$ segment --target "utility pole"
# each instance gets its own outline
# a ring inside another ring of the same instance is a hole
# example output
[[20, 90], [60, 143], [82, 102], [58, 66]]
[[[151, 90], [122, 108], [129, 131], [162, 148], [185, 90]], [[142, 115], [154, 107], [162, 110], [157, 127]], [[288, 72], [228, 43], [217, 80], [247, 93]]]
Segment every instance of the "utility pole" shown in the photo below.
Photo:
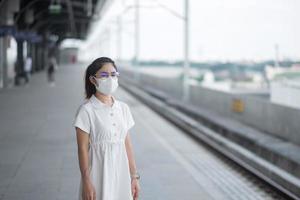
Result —
[[117, 32], [117, 58], [120, 63], [122, 60], [122, 18], [119, 14], [119, 16], [117, 16], [117, 27], [118, 25]]
[[277, 44], [275, 44], [275, 68], [278, 68], [279, 66], [279, 45]]
[[[189, 82], [188, 84], [189, 76], [190, 65], [189, 56], [189, 39], [190, 41], [189, 34], [189, 0], [184, 0], [184, 16], [183, 16], [175, 11], [162, 4], [157, 0], [155, 0], [155, 2], [158, 6], [159, 7], [167, 11], [174, 16], [184, 21], [184, 52], [183, 81], [183, 96], [182, 100], [184, 101], [188, 101], [189, 99]], [[140, 76], [139, 75], [138, 71], [140, 44], [140, 30], [139, 32], [140, 26], [140, 5], [139, 0], [135, 0], [135, 21], [134, 19], [135, 25], [135, 32], [134, 57], [134, 61], [133, 65], [135, 69], [134, 76], [135, 81], [139, 81]], [[124, 5], [124, 0], [122, 2]]]
[[135, 81], [138, 82], [139, 80], [139, 74], [138, 70], [139, 64], [137, 63], [139, 63], [140, 39], [140, 30], [139, 32], [140, 26], [140, 9], [139, 0], [135, 0], [135, 49], [134, 66], [135, 70], [134, 68]]
[[189, 72], [190, 68], [189, 57], [189, 0], [185, 0], [184, 5], [185, 3], [184, 22], [184, 57], [183, 80], [183, 101], [188, 101], [189, 99]]

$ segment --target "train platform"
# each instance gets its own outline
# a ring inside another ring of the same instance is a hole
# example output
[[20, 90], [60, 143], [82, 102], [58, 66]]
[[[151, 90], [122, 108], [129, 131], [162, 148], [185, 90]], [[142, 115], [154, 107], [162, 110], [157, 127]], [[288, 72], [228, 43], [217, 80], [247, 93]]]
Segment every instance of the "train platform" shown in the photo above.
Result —
[[[77, 199], [80, 174], [77, 156], [77, 147], [75, 130], [72, 123], [77, 107], [83, 99], [83, 78], [86, 64], [77, 64], [75, 65], [64, 65], [60, 67], [56, 75], [56, 82], [54, 86], [47, 83], [46, 73], [40, 72], [32, 76], [29, 85], [0, 90], [0, 125], [1, 129], [0, 136], [0, 200], [54, 200]], [[130, 132], [132, 140], [137, 168], [141, 175], [140, 183], [141, 187], [140, 200], [187, 200], [234, 199], [238, 200], [249, 199], [284, 199], [269, 186], [259, 180], [254, 176], [212, 150], [207, 146], [196, 141], [182, 130], [167, 120], [141, 101], [120, 86], [115, 94], [116, 98], [126, 102], [130, 107], [136, 123]]]

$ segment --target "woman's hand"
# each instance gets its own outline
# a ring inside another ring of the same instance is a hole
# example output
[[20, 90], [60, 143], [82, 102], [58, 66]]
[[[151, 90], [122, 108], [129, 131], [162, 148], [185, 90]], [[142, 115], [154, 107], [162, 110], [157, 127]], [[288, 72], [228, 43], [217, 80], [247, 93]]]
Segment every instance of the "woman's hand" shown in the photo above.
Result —
[[133, 199], [133, 200], [137, 200], [139, 196], [140, 188], [139, 182], [138, 179], [134, 178], [131, 180], [131, 188]]
[[90, 180], [86, 180], [84, 181], [83, 182], [83, 187], [82, 196], [83, 200], [96, 200], [96, 193], [95, 189]]

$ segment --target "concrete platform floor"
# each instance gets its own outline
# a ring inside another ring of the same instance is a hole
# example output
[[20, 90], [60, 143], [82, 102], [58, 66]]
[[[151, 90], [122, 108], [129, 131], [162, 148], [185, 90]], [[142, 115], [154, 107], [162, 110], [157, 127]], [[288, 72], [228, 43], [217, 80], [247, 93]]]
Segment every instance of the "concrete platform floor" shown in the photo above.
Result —
[[[77, 147], [75, 130], [72, 126], [72, 121], [76, 110], [83, 98], [83, 76], [86, 65], [82, 64], [75, 65], [64, 65], [60, 67], [56, 77], [56, 84], [53, 88], [47, 82], [46, 72], [35, 73], [28, 86], [0, 90], [0, 200], [64, 200], [77, 199], [80, 173], [77, 157]], [[179, 129], [164, 119], [119, 87], [115, 95], [119, 99], [128, 103], [131, 108], [136, 124], [130, 132], [133, 144], [137, 167], [141, 175], [141, 200], [183, 200], [218, 199], [273, 199], [269, 194], [250, 182], [240, 174], [231, 169], [228, 165], [187, 136]]]

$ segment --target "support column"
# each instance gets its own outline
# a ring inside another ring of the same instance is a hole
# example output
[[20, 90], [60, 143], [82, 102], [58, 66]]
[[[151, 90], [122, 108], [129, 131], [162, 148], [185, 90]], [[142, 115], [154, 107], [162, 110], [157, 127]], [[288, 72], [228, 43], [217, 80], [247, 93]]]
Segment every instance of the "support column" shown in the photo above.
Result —
[[0, 37], [0, 88], [3, 88], [4, 76], [3, 71], [4, 73], [4, 61], [5, 57], [4, 52], [5, 52], [4, 45], [4, 41], [3, 37]]
[[20, 83], [20, 78], [22, 78], [24, 70], [24, 65], [23, 48], [23, 41], [19, 41], [21, 40], [17, 41], [17, 60], [15, 68], [16, 75], [15, 76], [15, 85], [19, 85]]
[[32, 73], [35, 73], [36, 71], [36, 45], [35, 44], [31, 44], [31, 50], [32, 64]]
[[42, 68], [43, 70], [46, 69], [48, 62], [48, 50], [47, 43], [45, 43], [42, 48], [43, 55], [43, 59]]
[[37, 59], [37, 69], [38, 71], [42, 70], [42, 66], [43, 58], [41, 50], [42, 52], [42, 48], [40, 44], [37, 46], [37, 53], [36, 51]]
[[3, 70], [3, 77], [2, 75], [3, 79], [3, 87], [6, 88], [8, 87], [8, 69], [7, 56], [8, 40], [7, 36], [2, 38], [3, 40], [3, 54], [2, 52], [3, 58], [2, 64]]

